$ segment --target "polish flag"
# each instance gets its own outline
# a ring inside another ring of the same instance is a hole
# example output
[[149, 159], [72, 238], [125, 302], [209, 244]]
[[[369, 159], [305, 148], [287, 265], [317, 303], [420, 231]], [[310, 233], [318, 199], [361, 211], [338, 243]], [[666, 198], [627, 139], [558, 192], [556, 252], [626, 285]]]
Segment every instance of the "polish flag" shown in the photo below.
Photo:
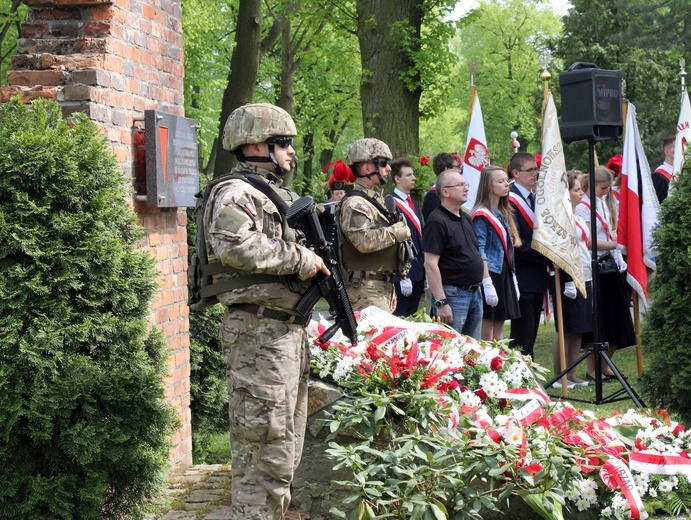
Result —
[[685, 88], [682, 95], [681, 109], [677, 127], [675, 132], [676, 138], [675, 142], [673, 166], [673, 175], [678, 176], [683, 168], [685, 160], [684, 153], [687, 149], [687, 144], [691, 139], [691, 105], [689, 101], [688, 91]]
[[628, 106], [622, 167], [617, 240], [619, 245], [626, 249], [628, 266], [627, 281], [639, 295], [644, 306], [647, 306], [648, 282], [648, 274], [656, 268], [652, 250], [651, 232], [658, 220], [659, 204], [651, 180], [649, 164], [644, 153], [636, 119], [636, 110], [634, 105], [629, 102]]
[[462, 205], [470, 212], [475, 204], [479, 184], [481, 170], [490, 165], [490, 161], [481, 107], [478, 96], [477, 96], [473, 87], [471, 93], [473, 100], [470, 121], [462, 167], [465, 180], [469, 185], [468, 200]]

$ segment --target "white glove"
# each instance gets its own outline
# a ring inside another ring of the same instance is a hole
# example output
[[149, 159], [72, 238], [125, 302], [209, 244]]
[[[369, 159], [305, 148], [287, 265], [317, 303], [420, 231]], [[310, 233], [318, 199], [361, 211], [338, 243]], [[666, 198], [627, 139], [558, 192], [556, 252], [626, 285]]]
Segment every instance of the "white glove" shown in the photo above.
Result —
[[564, 289], [563, 294], [567, 297], [571, 299], [575, 299], [577, 295], [577, 291], [574, 282], [567, 282], [564, 287]]
[[482, 280], [483, 289], [485, 297], [485, 301], [489, 307], [493, 307], [497, 306], [499, 301], [496, 291], [491, 278], [487, 277]]
[[520, 293], [519, 286], [516, 275], [514, 273], [513, 278], [515, 289], [516, 295], [518, 301], [520, 298]]
[[406, 297], [411, 295], [412, 293], [413, 286], [412, 281], [408, 278], [402, 278], [400, 281], [400, 286], [401, 294]]
[[615, 260], [617, 264], [619, 271], [619, 272], [623, 272], [627, 270], [627, 264], [620, 255], [615, 255]]

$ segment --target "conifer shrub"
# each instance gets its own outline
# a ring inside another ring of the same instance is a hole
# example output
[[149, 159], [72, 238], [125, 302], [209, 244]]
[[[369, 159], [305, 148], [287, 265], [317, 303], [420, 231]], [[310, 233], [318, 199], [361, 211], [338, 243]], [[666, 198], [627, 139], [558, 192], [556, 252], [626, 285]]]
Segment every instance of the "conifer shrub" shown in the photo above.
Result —
[[641, 388], [646, 397], [646, 405], [663, 409], [679, 414], [682, 422], [691, 423], [691, 401], [688, 396], [691, 385], [691, 179], [691, 161], [687, 160], [682, 174], [661, 207], [659, 225], [654, 234], [654, 243], [657, 268], [651, 287], [649, 297], [651, 304], [646, 314], [642, 339], [647, 367], [641, 378]]
[[[208, 463], [207, 456], [210, 448], [209, 444], [214, 435], [223, 433], [228, 434], [229, 428], [228, 403], [228, 392], [226, 378], [226, 364], [223, 356], [219, 333], [225, 307], [218, 304], [201, 311], [190, 313], [190, 359], [191, 369], [190, 386], [193, 441], [193, 455], [195, 463]], [[188, 209], [187, 230], [189, 253], [193, 253], [196, 246], [196, 216], [193, 208]], [[201, 184], [205, 185], [209, 179], [202, 175]]]
[[83, 113], [65, 120], [57, 103], [40, 100], [27, 107], [15, 98], [0, 109], [0, 518], [49, 519], [143, 518], [148, 500], [155, 496], [164, 477], [174, 417], [161, 387], [169, 352], [162, 335], [148, 325], [149, 303], [156, 289], [157, 276], [151, 256], [136, 248], [142, 233], [128, 204], [121, 171], [106, 141], [95, 125]]

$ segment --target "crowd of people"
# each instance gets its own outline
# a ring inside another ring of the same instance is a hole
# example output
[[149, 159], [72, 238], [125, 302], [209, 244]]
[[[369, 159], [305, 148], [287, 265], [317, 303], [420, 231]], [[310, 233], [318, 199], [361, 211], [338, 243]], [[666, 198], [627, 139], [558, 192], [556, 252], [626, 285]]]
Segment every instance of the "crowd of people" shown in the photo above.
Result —
[[[422, 212], [411, 195], [416, 184], [415, 165], [407, 159], [394, 160], [388, 146], [378, 139], [366, 138], [351, 143], [344, 161], [333, 162], [328, 201], [318, 205], [323, 233], [339, 253], [349, 298], [355, 311], [373, 305], [403, 317], [418, 311], [426, 289], [431, 297], [430, 313], [460, 332], [478, 339], [501, 339], [505, 322], [510, 319], [512, 345], [531, 357], [548, 288], [564, 295], [563, 316], [567, 364], [593, 341], [590, 247], [596, 241], [602, 267], [596, 270], [607, 320], [600, 320], [599, 339], [615, 349], [635, 344], [629, 305], [630, 295], [622, 277], [627, 264], [616, 249], [617, 210], [615, 176], [611, 168], [597, 167], [594, 180], [576, 171], [569, 172], [568, 182], [588, 298], [578, 292], [573, 281], [562, 275], [557, 286], [550, 261], [531, 247], [539, 157], [524, 151], [513, 154], [507, 168], [488, 165], [481, 173], [475, 205], [469, 213], [464, 207], [469, 191], [459, 155], [445, 152], [432, 159], [437, 182], [424, 196]], [[220, 336], [226, 362], [232, 451], [231, 519], [283, 519], [290, 502], [290, 484], [300, 461], [306, 425], [309, 358], [306, 329], [310, 316], [296, 312], [296, 304], [316, 274], [330, 275], [328, 264], [301, 241], [299, 233], [287, 225], [286, 213], [298, 196], [283, 185], [284, 176], [294, 167], [296, 127], [290, 115], [278, 106], [262, 103], [244, 105], [231, 113], [224, 128], [223, 147], [237, 156], [238, 163], [228, 180], [214, 187], [204, 211], [207, 252], [214, 282], [225, 289], [217, 298], [225, 307]], [[584, 381], [572, 371], [566, 374], [568, 386], [585, 385], [596, 376], [593, 356]], [[595, 182], [596, 201], [586, 197], [590, 183]], [[596, 235], [590, 237], [591, 214], [596, 215]], [[393, 194], [385, 197], [384, 188], [393, 179]], [[555, 349], [555, 372], [560, 369], [559, 349]], [[600, 370], [605, 378], [612, 377], [606, 365]], [[665, 181], [664, 166], [657, 182]]]

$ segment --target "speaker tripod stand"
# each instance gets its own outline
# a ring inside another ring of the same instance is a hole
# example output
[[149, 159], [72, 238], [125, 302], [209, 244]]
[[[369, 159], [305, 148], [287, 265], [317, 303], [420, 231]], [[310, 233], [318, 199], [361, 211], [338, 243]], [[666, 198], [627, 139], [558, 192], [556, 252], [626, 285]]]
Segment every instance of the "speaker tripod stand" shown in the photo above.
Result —
[[[622, 375], [607, 353], [609, 347], [608, 343], [600, 341], [600, 291], [597, 246], [597, 203], [595, 175], [595, 149], [594, 140], [589, 139], [589, 170], [590, 174], [589, 193], [591, 204], [590, 210], [591, 214], [591, 239], [592, 247], [591, 251], [593, 314], [593, 345], [575, 361], [545, 385], [546, 389], [551, 387], [571, 370], [590, 356], [594, 356], [595, 384], [595, 401], [588, 401], [584, 399], [570, 398], [571, 400], [596, 404], [602, 404], [624, 400], [628, 396], [639, 409], [646, 406], [635, 391], [629, 384], [626, 377]], [[603, 398], [602, 361], [608, 366], [623, 388], [606, 397]], [[558, 286], [555, 291], [561, 291]]]

